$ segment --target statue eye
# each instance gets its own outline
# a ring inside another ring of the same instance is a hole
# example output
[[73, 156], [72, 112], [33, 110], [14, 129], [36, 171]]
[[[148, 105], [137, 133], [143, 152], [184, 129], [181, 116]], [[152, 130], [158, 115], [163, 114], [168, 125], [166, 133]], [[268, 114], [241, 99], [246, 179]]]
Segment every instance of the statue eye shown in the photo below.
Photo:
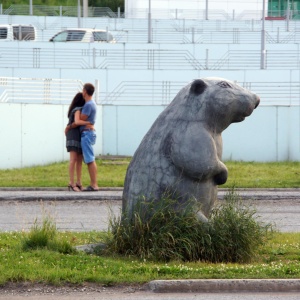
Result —
[[217, 85], [218, 85], [222, 88], [232, 88], [232, 87], [229, 83], [225, 81], [220, 81], [222, 82], [218, 82]]

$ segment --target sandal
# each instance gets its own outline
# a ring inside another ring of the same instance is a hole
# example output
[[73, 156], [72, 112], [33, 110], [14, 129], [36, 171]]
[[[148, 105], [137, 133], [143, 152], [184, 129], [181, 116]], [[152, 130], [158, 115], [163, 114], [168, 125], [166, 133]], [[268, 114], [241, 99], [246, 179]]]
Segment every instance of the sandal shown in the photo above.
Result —
[[96, 189], [91, 186], [89, 186], [85, 189], [83, 190], [86, 191], [99, 191], [99, 189]]
[[69, 184], [68, 187], [69, 192], [71, 190], [75, 192], [80, 192], [80, 191], [76, 185], [73, 185]]
[[80, 191], [83, 191], [84, 190], [82, 185], [77, 183], [76, 182], [76, 187], [79, 188]]

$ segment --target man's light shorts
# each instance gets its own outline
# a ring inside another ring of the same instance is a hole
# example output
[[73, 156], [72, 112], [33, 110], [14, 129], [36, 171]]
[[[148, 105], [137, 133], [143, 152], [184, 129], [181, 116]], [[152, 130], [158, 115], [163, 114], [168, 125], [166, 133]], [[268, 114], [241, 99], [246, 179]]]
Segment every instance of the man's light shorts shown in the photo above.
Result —
[[88, 130], [90, 131], [83, 131], [81, 134], [81, 145], [83, 154], [83, 158], [85, 163], [88, 164], [94, 161], [95, 159], [94, 151], [93, 146], [95, 144], [96, 140], [96, 132], [92, 130]]

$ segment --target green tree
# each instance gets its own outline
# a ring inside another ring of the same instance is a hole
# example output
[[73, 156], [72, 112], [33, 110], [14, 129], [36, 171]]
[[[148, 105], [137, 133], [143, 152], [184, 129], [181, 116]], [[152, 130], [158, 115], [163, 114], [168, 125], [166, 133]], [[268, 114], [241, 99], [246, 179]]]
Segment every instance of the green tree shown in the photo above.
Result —
[[[120, 6], [122, 12], [123, 10], [124, 12], [124, 0], [88, 0], [88, 5], [91, 7], [109, 7], [112, 11], [116, 12]], [[78, 2], [78, 0], [32, 0], [34, 6], [35, 5], [56, 6], [77, 6]], [[29, 0], [0, 0], [4, 10], [8, 8], [12, 5], [29, 5]], [[81, 0], [81, 6], [82, 4], [82, 0]]]

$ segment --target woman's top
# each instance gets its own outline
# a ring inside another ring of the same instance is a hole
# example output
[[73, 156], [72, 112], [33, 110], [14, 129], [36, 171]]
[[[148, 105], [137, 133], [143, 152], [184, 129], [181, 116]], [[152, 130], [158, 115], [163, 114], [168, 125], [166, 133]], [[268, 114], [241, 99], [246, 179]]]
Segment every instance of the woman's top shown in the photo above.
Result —
[[[69, 129], [66, 135], [66, 142], [67, 152], [74, 151], [78, 153], [82, 153], [81, 144], [81, 136], [80, 132], [79, 127]], [[82, 107], [75, 107], [71, 112], [69, 119], [68, 125], [72, 124], [74, 122], [75, 118], [75, 112], [79, 110], [81, 111]]]

